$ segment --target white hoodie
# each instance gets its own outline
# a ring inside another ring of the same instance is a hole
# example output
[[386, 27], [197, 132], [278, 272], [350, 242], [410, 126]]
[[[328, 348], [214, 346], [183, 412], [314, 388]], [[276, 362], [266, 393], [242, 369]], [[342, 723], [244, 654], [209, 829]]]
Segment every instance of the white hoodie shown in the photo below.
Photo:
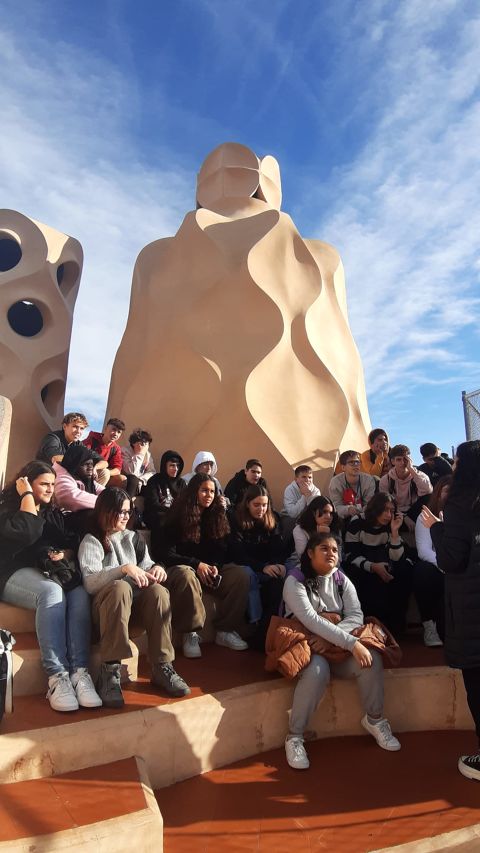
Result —
[[215, 457], [210, 451], [199, 451], [194, 458], [191, 472], [182, 476], [182, 479], [187, 483], [191, 480], [196, 473], [196, 468], [201, 464], [205, 462], [212, 462], [213, 464], [211, 474], [212, 480], [216, 483], [217, 489], [220, 494], [224, 494], [221, 486], [215, 475], [218, 469]]

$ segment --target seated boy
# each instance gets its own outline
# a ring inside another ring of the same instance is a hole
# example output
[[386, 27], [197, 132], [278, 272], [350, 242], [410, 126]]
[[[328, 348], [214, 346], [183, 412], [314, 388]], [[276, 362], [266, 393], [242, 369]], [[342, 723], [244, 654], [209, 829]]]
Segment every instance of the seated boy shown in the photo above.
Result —
[[398, 444], [391, 448], [389, 452], [392, 468], [388, 473], [381, 477], [379, 485], [379, 491], [393, 495], [396, 501], [397, 510], [404, 515], [404, 523], [411, 532], [415, 529], [415, 522], [424, 502], [422, 498], [432, 492], [432, 485], [427, 475], [423, 472], [416, 469], [413, 465], [410, 454], [410, 449], [405, 445]]
[[361, 472], [375, 476], [379, 478], [388, 472], [390, 468], [390, 461], [388, 453], [389, 447], [389, 441], [387, 433], [383, 429], [375, 428], [368, 434], [369, 450], [364, 451], [360, 457], [361, 464], [360, 468]]
[[153, 440], [151, 434], [147, 431], [140, 428], [136, 428], [129, 437], [129, 447], [122, 447], [122, 472], [126, 477], [127, 482], [126, 489], [131, 498], [141, 494], [148, 481], [156, 472], [152, 455], [149, 449], [150, 445]]
[[294, 481], [287, 486], [284, 493], [284, 504], [283, 513], [296, 520], [313, 498], [321, 495], [320, 489], [313, 484], [313, 473], [311, 467], [307, 465], [301, 465], [294, 469], [294, 473], [295, 477]]
[[339, 461], [342, 472], [333, 477], [329, 486], [329, 496], [339, 517], [344, 519], [356, 516], [363, 516], [366, 505], [376, 492], [376, 478], [360, 471], [361, 463], [359, 454], [352, 450], [346, 450], [340, 454]]
[[[65, 453], [68, 447], [80, 443], [83, 432], [88, 426], [88, 422], [84, 414], [77, 412], [70, 412], [64, 416], [60, 430], [48, 432], [43, 438], [37, 451], [36, 458], [51, 464], [56, 463], [61, 464]], [[95, 472], [95, 478], [103, 487], [110, 477], [107, 469], [107, 463], [98, 453], [94, 452], [93, 457]]]
[[122, 420], [115, 418], [110, 418], [107, 423], [103, 433], [99, 432], [90, 431], [87, 437], [83, 442], [85, 446], [93, 450], [103, 458], [107, 463], [107, 469], [109, 477], [108, 484], [110, 487], [114, 486], [122, 488], [126, 488], [127, 476], [121, 473], [122, 465], [122, 452], [118, 442], [125, 428], [125, 424]]
[[434, 443], [425, 443], [420, 446], [420, 453], [425, 463], [419, 466], [418, 470], [426, 474], [431, 482], [433, 489], [440, 477], [452, 474], [452, 468], [448, 461], [441, 455], [440, 450]]
[[248, 459], [245, 465], [245, 469], [238, 471], [225, 487], [225, 495], [230, 501], [231, 506], [234, 507], [242, 501], [245, 492], [250, 485], [259, 485], [268, 488], [265, 480], [262, 476], [262, 465], [258, 459]]

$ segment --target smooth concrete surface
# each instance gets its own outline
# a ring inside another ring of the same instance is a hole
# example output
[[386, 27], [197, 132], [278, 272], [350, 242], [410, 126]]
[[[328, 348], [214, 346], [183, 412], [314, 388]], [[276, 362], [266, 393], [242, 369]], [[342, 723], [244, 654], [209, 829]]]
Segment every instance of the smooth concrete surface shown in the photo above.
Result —
[[10, 431], [12, 412], [12, 408], [10, 400], [0, 394], [0, 491], [4, 487], [6, 480], [6, 473], [9, 443]]
[[[213, 451], [219, 464], [218, 477], [222, 485], [253, 456], [260, 459], [276, 506], [281, 507], [284, 488], [293, 478], [292, 469], [303, 462], [312, 466], [316, 484], [326, 490], [339, 450], [366, 448], [370, 425], [361, 360], [349, 327], [343, 266], [337, 250], [322, 241], [303, 239], [289, 215], [280, 211], [281, 185], [279, 165], [271, 155], [261, 159], [246, 146], [227, 142], [211, 152], [198, 172], [197, 209], [187, 213], [176, 235], [147, 245], [137, 259], [133, 274], [129, 318], [113, 367], [106, 417], [121, 417], [130, 426], [141, 425], [152, 433], [154, 454], [164, 447], [176, 448], [185, 460], [185, 472], [189, 471], [197, 450]], [[157, 405], [159, 388], [168, 405]]]
[[[12, 423], [6, 475], [10, 477], [28, 461], [34, 458], [41, 438], [48, 431], [59, 428], [64, 414], [64, 399], [74, 307], [78, 292], [83, 262], [83, 250], [78, 241], [50, 227], [13, 210], [0, 209], [0, 252], [7, 242], [18, 248], [18, 254], [9, 267], [0, 272], [0, 393], [9, 398], [12, 404]], [[32, 326], [31, 317], [33, 313], [39, 320], [39, 328]], [[30, 333], [26, 333], [25, 326], [30, 326]]]
[[[126, 710], [115, 716], [103, 714], [100, 710], [88, 719], [66, 722], [61, 725], [3, 734], [0, 755], [0, 782], [9, 782], [68, 772], [75, 769], [138, 755], [144, 758], [153, 787], [158, 788], [282, 745], [288, 725], [288, 711], [291, 706], [293, 686], [281, 678], [249, 684], [215, 693], [178, 700], [157, 706]], [[467, 708], [460, 676], [445, 667], [388, 670], [385, 675], [386, 699], [385, 710], [395, 731], [471, 729], [473, 724]], [[313, 738], [362, 734], [360, 708], [354, 683], [334, 681], [313, 718], [310, 727]]]

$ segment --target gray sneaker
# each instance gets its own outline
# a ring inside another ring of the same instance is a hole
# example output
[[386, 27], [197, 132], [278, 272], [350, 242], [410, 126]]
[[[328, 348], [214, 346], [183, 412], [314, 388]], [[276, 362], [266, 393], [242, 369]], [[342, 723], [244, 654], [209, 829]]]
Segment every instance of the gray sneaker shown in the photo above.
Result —
[[104, 706], [112, 708], [120, 708], [124, 706], [124, 700], [121, 688], [120, 678], [121, 664], [117, 663], [110, 664], [102, 663], [96, 685], [96, 689], [101, 699]]
[[181, 677], [174, 669], [171, 663], [158, 663], [152, 666], [152, 675], [151, 680], [152, 684], [163, 689], [169, 695], [173, 697], [178, 697], [187, 695], [191, 692], [189, 687]]

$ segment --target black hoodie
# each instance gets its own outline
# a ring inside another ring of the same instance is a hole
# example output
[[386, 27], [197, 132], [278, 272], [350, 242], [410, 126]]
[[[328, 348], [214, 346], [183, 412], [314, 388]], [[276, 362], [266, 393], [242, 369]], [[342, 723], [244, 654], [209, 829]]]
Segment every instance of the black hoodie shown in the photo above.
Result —
[[[165, 516], [179, 492], [187, 486], [181, 476], [184, 466], [184, 461], [178, 452], [172, 450], [168, 450], [161, 456], [159, 472], [150, 477], [146, 485], [144, 495], [145, 502], [144, 513], [145, 522], [150, 529], [154, 530], [158, 523], [162, 523]], [[175, 461], [179, 463], [176, 476], [172, 478], [167, 475], [166, 466], [168, 461]]]
[[[251, 485], [246, 478], [245, 472], [243, 469], [237, 472], [234, 476], [228, 483], [224, 491], [225, 496], [229, 498], [232, 507], [234, 507], [240, 503], [247, 489]], [[267, 484], [264, 478], [260, 477], [257, 485], [262, 486], [268, 490]]]

